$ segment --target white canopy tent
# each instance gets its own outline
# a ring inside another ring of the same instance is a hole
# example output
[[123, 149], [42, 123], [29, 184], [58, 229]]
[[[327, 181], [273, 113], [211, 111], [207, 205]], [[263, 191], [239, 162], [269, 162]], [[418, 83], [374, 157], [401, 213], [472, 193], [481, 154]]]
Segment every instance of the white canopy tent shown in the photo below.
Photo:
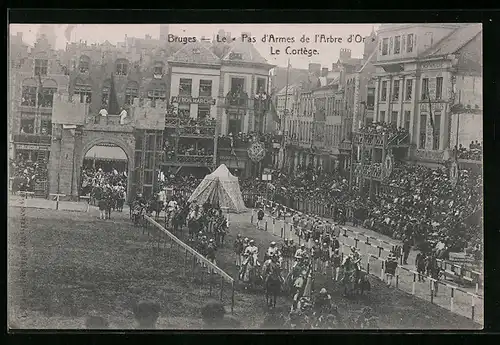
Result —
[[219, 205], [222, 209], [226, 208], [230, 212], [240, 213], [246, 211], [240, 188], [238, 178], [231, 174], [226, 165], [222, 164], [212, 173], [206, 176], [198, 186], [190, 197], [188, 201], [195, 204], [202, 205], [208, 202], [214, 205]]

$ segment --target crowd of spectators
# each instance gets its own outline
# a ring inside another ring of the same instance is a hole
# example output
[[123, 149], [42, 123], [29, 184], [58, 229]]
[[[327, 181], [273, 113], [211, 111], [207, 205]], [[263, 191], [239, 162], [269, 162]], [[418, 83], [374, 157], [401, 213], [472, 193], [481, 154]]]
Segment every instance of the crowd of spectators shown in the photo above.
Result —
[[196, 145], [192, 144], [188, 145], [179, 145], [178, 150], [178, 154], [185, 155], [192, 155], [209, 156], [213, 156], [213, 147], [202, 146], [197, 148], [196, 149]]
[[89, 195], [95, 187], [103, 188], [107, 187], [116, 189], [119, 188], [125, 192], [127, 188], [127, 176], [126, 172], [119, 172], [113, 168], [109, 171], [105, 171], [101, 168], [86, 167], [82, 171], [81, 180], [80, 195]]
[[[469, 145], [469, 149], [467, 149], [460, 144], [457, 152], [458, 156], [459, 159], [476, 160], [480, 161], [482, 158], [483, 145], [482, 142], [480, 144], [476, 139], [475, 143], [473, 140]], [[455, 149], [456, 151], [456, 146]]]
[[365, 134], [388, 134], [388, 140], [401, 139], [405, 139], [405, 138], [409, 140], [409, 131], [402, 127], [398, 128], [396, 124], [381, 122], [373, 122], [360, 128], [358, 131]]
[[35, 183], [40, 180], [45, 180], [48, 174], [47, 167], [48, 161], [42, 162], [33, 161], [29, 159], [25, 159], [21, 154], [15, 159], [11, 159], [9, 163], [10, 167], [10, 176], [12, 179], [12, 191], [25, 191], [32, 192], [34, 191]]
[[236, 134], [230, 133], [227, 135], [223, 135], [219, 136], [218, 145], [222, 148], [232, 148], [237, 149], [241, 148], [245, 149], [248, 148], [249, 143], [253, 141], [258, 140], [266, 144], [267, 147], [271, 146], [274, 143], [281, 143], [281, 136], [279, 135], [269, 133], [261, 134], [254, 132], [244, 133], [240, 132]]

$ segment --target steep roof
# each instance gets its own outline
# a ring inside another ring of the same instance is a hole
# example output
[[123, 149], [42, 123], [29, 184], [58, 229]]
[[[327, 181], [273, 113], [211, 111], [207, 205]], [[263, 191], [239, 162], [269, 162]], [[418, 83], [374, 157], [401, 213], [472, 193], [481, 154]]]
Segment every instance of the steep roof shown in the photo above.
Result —
[[482, 24], [471, 24], [459, 28], [455, 30], [450, 34], [438, 42], [432, 47], [423, 53], [422, 57], [426, 58], [429, 57], [434, 57], [452, 54], [459, 50], [479, 34], [481, 33], [482, 29]]
[[[252, 63], [268, 64], [267, 59], [263, 58], [256, 48], [252, 44], [245, 42], [240, 42], [234, 41], [231, 45], [229, 52], [223, 57], [222, 61], [240, 61]], [[238, 54], [238, 59], [235, 59], [235, 54]], [[241, 60], [239, 57], [241, 55]]]
[[220, 65], [220, 60], [216, 55], [212, 53], [206, 45], [200, 42], [193, 42], [185, 45], [174, 54], [167, 60], [171, 63], [180, 63], [197, 64], [216, 65]]
[[[288, 88], [288, 94], [291, 95], [300, 88], [300, 84], [298, 83], [294, 83], [296, 84], [289, 85]], [[287, 87], [285, 86], [276, 94], [279, 95], [285, 95], [287, 92]]]

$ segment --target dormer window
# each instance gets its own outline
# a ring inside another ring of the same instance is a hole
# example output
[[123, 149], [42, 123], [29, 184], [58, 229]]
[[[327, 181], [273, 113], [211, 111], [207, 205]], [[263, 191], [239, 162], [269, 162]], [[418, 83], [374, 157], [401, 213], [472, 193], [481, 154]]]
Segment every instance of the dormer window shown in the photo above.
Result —
[[231, 52], [229, 56], [229, 59], [232, 60], [242, 60], [242, 54], [240, 53]]
[[154, 67], [153, 70], [153, 77], [156, 79], [161, 79], [163, 76], [163, 71], [164, 67], [162, 63], [161, 62], [157, 62]]
[[89, 71], [90, 61], [89, 57], [87, 56], [82, 56], [80, 57], [79, 66], [79, 72], [82, 73], [86, 73]]
[[128, 74], [128, 62], [125, 60], [120, 60], [116, 62], [116, 67], [115, 71], [116, 75], [120, 75], [125, 76]]

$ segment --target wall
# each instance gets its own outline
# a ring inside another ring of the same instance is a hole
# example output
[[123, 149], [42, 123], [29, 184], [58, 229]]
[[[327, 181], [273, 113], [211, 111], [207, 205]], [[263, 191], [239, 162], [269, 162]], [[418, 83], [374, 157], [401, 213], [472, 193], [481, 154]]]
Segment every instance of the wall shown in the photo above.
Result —
[[[199, 97], [199, 90], [200, 80], [212, 80], [212, 92], [211, 97], [217, 101], [218, 97], [220, 76], [220, 70], [218, 69], [191, 67], [182, 67], [172, 66], [171, 73], [171, 78], [170, 95], [171, 97], [179, 95], [180, 78], [192, 79], [192, 97]], [[191, 104], [190, 109], [190, 116], [193, 118], [197, 118], [198, 110], [198, 104]], [[212, 118], [217, 118], [217, 105], [211, 106], [210, 114]]]
[[54, 124], [83, 125], [88, 114], [89, 108], [88, 104], [84, 103], [80, 103], [80, 99], [76, 97], [71, 101], [68, 100], [69, 95], [66, 93], [59, 93], [54, 95], [53, 105], [52, 112], [52, 123]]
[[450, 148], [452, 148], [456, 145], [457, 133], [457, 120], [459, 125], [458, 130], [458, 144], [461, 144], [468, 149], [471, 141], [477, 140], [482, 143], [483, 137], [483, 118], [482, 114], [475, 114], [466, 113], [458, 115], [459, 121], [457, 115], [453, 115], [451, 119]]

